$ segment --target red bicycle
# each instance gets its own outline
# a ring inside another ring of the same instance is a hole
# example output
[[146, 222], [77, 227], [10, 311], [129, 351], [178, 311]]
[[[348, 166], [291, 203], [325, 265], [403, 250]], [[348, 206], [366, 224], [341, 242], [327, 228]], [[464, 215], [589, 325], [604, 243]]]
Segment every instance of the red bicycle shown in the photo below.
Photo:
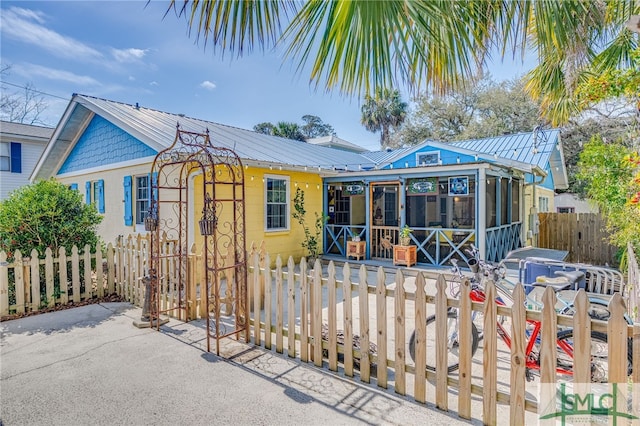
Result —
[[[596, 331], [591, 331], [591, 382], [608, 382], [608, 351], [607, 334]], [[540, 348], [541, 322], [534, 320], [528, 319], [526, 329], [526, 374], [527, 380], [533, 380], [533, 372], [540, 372]], [[573, 376], [573, 329], [562, 329], [556, 334], [557, 373], [567, 376]], [[457, 308], [450, 308], [447, 314], [447, 321], [448, 371], [453, 372], [459, 368], [459, 317]], [[504, 294], [504, 286], [498, 285], [504, 276], [500, 265], [496, 266], [478, 262], [478, 266], [482, 271], [483, 275], [491, 279], [496, 283], [496, 287], [503, 297], [510, 298], [510, 294]], [[487, 298], [479, 279], [471, 281], [470, 299], [475, 302], [484, 303]], [[479, 312], [473, 311], [471, 328], [472, 332], [472, 344], [471, 351], [473, 356], [478, 349], [481, 338], [481, 334], [474, 318]], [[512, 337], [504, 325], [504, 320], [500, 319], [496, 324], [498, 335], [508, 348], [511, 348]], [[435, 336], [436, 317], [433, 315], [427, 318], [427, 336]], [[415, 363], [415, 330], [409, 340], [409, 352]], [[631, 345], [627, 347], [628, 373], [631, 374], [632, 356]], [[435, 352], [435, 340], [427, 339], [427, 351]], [[502, 298], [498, 297], [495, 302], [500, 306], [507, 306]], [[435, 372], [435, 365], [430, 365], [428, 360], [425, 368]]]

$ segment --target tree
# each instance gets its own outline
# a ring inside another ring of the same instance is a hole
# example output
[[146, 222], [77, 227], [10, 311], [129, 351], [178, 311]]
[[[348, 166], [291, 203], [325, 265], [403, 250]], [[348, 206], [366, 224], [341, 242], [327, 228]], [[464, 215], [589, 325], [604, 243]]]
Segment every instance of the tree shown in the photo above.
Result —
[[361, 96], [372, 92], [372, 88], [405, 85], [414, 94], [424, 85], [439, 93], [461, 87], [482, 69], [493, 52], [523, 57], [530, 51], [535, 51], [540, 63], [527, 77], [527, 91], [542, 102], [543, 110], [554, 125], [565, 122], [580, 109], [574, 98], [575, 87], [588, 75], [614, 69], [632, 69], [629, 52], [637, 46], [637, 40], [625, 25], [631, 15], [640, 13], [640, 6], [636, 0], [572, 1], [551, 2], [543, 0], [498, 2], [489, 0], [469, 2], [449, 1], [372, 1], [364, 0], [254, 2], [208, 2], [171, 0], [169, 9], [188, 17], [190, 29], [196, 29], [196, 38], [204, 37], [205, 44], [241, 55], [257, 45], [265, 49], [279, 43], [285, 46], [285, 58], [296, 58], [299, 70], [310, 69], [310, 82], [318, 86], [322, 83], [327, 90], [338, 89], [343, 93]]
[[315, 137], [329, 136], [335, 134], [335, 130], [332, 126], [328, 124], [323, 122], [318, 116], [310, 115], [305, 115], [301, 117], [305, 124], [302, 126], [301, 130], [306, 139], [317, 138]]
[[32, 249], [36, 249], [43, 254], [48, 246], [56, 254], [60, 247], [65, 247], [69, 251], [74, 244], [81, 248], [88, 244], [94, 248], [99, 240], [95, 229], [102, 219], [94, 205], [88, 205], [84, 203], [79, 192], [53, 180], [44, 180], [30, 185], [24, 186], [11, 193], [8, 198], [0, 202], [0, 250], [8, 252], [10, 258], [15, 250], [20, 250], [23, 254], [30, 253]]
[[640, 250], [640, 152], [617, 142], [607, 143], [600, 137], [594, 137], [585, 147], [580, 156], [578, 178], [583, 181], [588, 197], [596, 202], [606, 219], [609, 228], [612, 232], [612, 241], [624, 250], [629, 242], [635, 247], [636, 251]]
[[334, 130], [332, 126], [322, 121], [319, 117], [311, 115], [304, 115], [302, 118], [305, 124], [301, 126], [297, 123], [281, 121], [274, 125], [273, 123], [267, 122], [260, 123], [254, 126], [253, 130], [257, 132], [274, 136], [278, 136], [296, 140], [305, 141], [310, 138], [335, 134]]
[[412, 145], [423, 142], [426, 138], [441, 141], [450, 141], [490, 137], [505, 134], [531, 131], [541, 122], [539, 105], [530, 99], [524, 91], [522, 80], [515, 79], [507, 82], [496, 83], [488, 76], [484, 76], [463, 90], [452, 92], [444, 96], [426, 94], [416, 99], [415, 107], [396, 136], [396, 145]]
[[258, 133], [269, 135], [274, 135], [274, 130], [275, 126], [271, 123], [267, 122], [263, 122], [258, 124], [253, 127], [253, 130]]
[[296, 140], [305, 141], [305, 136], [304, 136], [300, 127], [297, 123], [280, 121], [275, 125], [274, 130], [274, 136], [278, 136], [290, 139]]
[[380, 144], [382, 148], [389, 146], [391, 139], [391, 130], [397, 129], [406, 118], [408, 107], [407, 103], [403, 102], [398, 90], [381, 89], [377, 89], [374, 96], [366, 95], [361, 110], [361, 122], [367, 130], [374, 133], [380, 131]]
[[[0, 118], [5, 121], [14, 122], [25, 124], [46, 124], [41, 119], [41, 114], [49, 107], [44, 99], [31, 83], [27, 83], [23, 89], [22, 93], [15, 91], [11, 92], [4, 83], [1, 88], [2, 92], [0, 99]], [[0, 72], [1, 80], [5, 82], [10, 70], [10, 65], [2, 65]]]

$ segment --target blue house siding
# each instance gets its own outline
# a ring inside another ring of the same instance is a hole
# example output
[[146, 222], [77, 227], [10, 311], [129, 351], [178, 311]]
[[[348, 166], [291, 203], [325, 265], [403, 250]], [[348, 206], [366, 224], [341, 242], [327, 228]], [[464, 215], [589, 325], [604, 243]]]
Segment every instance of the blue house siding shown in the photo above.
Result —
[[457, 152], [435, 148], [429, 146], [425, 146], [418, 151], [410, 153], [393, 162], [391, 167], [384, 167], [387, 168], [397, 168], [418, 167], [422, 165], [417, 163], [417, 158], [422, 154], [439, 153], [439, 159], [442, 165], [450, 165], [460, 163], [469, 163], [477, 161], [475, 157]]
[[99, 116], [95, 116], [89, 124], [62, 166], [58, 173], [66, 173], [120, 162], [124, 161], [156, 155], [156, 151], [116, 126]]

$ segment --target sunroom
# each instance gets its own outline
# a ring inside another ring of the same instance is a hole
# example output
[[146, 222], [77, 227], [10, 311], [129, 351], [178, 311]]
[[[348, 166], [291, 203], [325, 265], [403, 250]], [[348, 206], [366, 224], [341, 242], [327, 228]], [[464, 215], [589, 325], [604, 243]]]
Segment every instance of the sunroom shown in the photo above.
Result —
[[526, 163], [484, 154], [437, 142], [428, 142], [417, 148], [370, 154], [378, 166], [373, 170], [341, 173], [337, 176], [325, 178], [325, 211], [329, 218], [324, 234], [325, 254], [349, 257], [351, 240], [357, 242], [366, 259], [395, 262], [394, 253], [400, 244], [400, 231], [406, 225], [411, 229], [411, 244], [417, 264], [445, 266], [455, 259], [466, 261], [469, 256], [466, 250], [473, 244], [478, 247], [483, 258], [492, 261], [503, 259], [509, 251], [523, 247], [524, 196], [525, 188], [548, 174], [540, 168]]

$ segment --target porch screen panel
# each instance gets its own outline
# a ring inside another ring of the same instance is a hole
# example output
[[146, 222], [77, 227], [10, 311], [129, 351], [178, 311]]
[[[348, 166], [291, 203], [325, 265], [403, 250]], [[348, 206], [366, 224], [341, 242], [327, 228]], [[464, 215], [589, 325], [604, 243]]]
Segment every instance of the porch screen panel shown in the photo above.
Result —
[[[428, 208], [427, 197], [426, 195], [413, 195], [406, 198], [407, 212], [406, 220], [409, 227], [414, 227], [418, 228], [427, 226], [427, 212]], [[431, 205], [431, 208], [435, 208], [435, 202]]]
[[500, 185], [501, 197], [501, 203], [500, 210], [501, 208], [500, 223], [501, 225], [510, 224], [510, 219], [508, 215], [508, 211], [510, 206], [509, 191], [509, 180], [505, 178], [499, 178]]
[[520, 222], [520, 180], [513, 179], [512, 181], [511, 192], [512, 196], [511, 197], [511, 219], [512, 223], [515, 222]]
[[495, 177], [487, 177], [486, 194], [486, 227], [490, 228], [496, 226], [497, 220], [497, 208], [496, 204], [497, 200], [496, 181]]

